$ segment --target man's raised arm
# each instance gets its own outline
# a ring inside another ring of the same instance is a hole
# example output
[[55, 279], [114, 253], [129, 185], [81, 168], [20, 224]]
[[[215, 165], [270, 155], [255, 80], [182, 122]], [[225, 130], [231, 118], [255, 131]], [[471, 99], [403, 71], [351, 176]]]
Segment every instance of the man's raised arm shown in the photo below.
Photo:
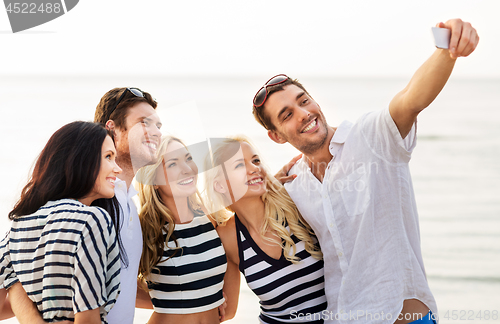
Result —
[[479, 41], [479, 37], [476, 31], [470, 24], [459, 19], [452, 19], [444, 23], [440, 23], [435, 26], [442, 28], [447, 28], [451, 30], [451, 36], [449, 45], [449, 49], [437, 49], [433, 54], [415, 73], [407, 86], [393, 98], [389, 106], [390, 113], [397, 126], [402, 137], [405, 138], [409, 132], [418, 114], [430, 104], [438, 95], [446, 83], [452, 71], [457, 58], [467, 56], [474, 51]]

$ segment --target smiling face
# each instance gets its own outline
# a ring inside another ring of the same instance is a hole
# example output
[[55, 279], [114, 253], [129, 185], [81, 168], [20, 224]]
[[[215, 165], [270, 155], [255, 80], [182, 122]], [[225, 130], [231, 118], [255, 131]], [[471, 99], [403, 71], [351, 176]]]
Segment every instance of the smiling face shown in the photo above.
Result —
[[264, 106], [264, 112], [269, 116], [270, 120], [276, 129], [268, 132], [270, 138], [277, 143], [284, 143], [288, 142], [304, 154], [312, 154], [322, 147], [326, 144], [330, 129], [322, 112], [318, 104], [303, 90], [293, 84], [285, 86], [283, 90], [272, 93], [268, 98]]
[[224, 193], [228, 198], [231, 192], [234, 200], [232, 201], [237, 202], [243, 199], [262, 196], [266, 191], [266, 173], [261, 164], [260, 158], [251, 145], [245, 142], [241, 142], [241, 148], [236, 154], [223, 163], [226, 170], [227, 177], [226, 186], [219, 179], [220, 188], [217, 190]]
[[184, 145], [176, 140], [172, 140], [168, 145], [161, 165], [157, 168], [155, 184], [157, 184], [160, 195], [169, 198], [186, 198], [197, 192], [197, 188], [196, 188], [198, 169], [191, 155]]
[[94, 200], [102, 198], [111, 198], [114, 196], [115, 182], [117, 176], [122, 170], [116, 163], [116, 152], [114, 144], [110, 136], [106, 136], [102, 146], [101, 153], [100, 169], [94, 187], [91, 192], [83, 198], [79, 199], [79, 201], [89, 206]]
[[135, 170], [143, 166], [153, 164], [156, 160], [156, 152], [161, 136], [160, 129], [162, 125], [157, 114], [152, 106], [145, 102], [141, 102], [128, 109], [127, 116], [125, 120], [125, 129], [121, 129], [115, 128], [115, 137], [116, 147], [120, 160], [129, 160]]

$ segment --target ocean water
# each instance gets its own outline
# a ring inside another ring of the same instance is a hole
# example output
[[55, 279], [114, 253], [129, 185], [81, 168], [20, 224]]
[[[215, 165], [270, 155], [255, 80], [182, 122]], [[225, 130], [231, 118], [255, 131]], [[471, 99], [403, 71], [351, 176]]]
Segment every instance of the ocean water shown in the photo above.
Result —
[[[410, 163], [420, 218], [422, 252], [430, 287], [436, 299], [442, 323], [500, 323], [500, 80], [478, 79], [456, 79], [452, 78], [438, 98], [418, 118], [418, 143]], [[159, 103], [158, 111], [164, 124], [164, 131], [179, 136], [191, 144], [202, 141], [207, 137], [241, 134], [249, 136], [258, 146], [264, 160], [274, 172], [298, 152], [289, 145], [278, 145], [271, 141], [262, 127], [255, 122], [251, 114], [251, 99], [268, 76], [257, 78], [188, 77], [104, 76], [83, 77], [71, 76], [1, 76], [0, 81], [0, 110], [2, 114], [2, 125], [0, 129], [0, 171], [3, 184], [0, 189], [0, 233], [6, 232], [10, 226], [7, 216], [27, 179], [32, 164], [52, 133], [66, 123], [76, 120], [92, 120], [94, 110], [101, 96], [108, 90], [117, 86], [135, 86], [151, 93]], [[340, 79], [318, 78], [305, 76], [301, 81], [322, 108], [330, 125], [335, 126], [345, 119], [353, 121], [366, 112], [387, 107], [392, 97], [407, 84], [406, 79]], [[233, 324], [256, 323], [259, 309], [258, 301], [242, 279], [239, 307], [236, 318], [228, 322]], [[147, 310], [138, 310], [134, 323], [145, 323], [151, 312]], [[17, 323], [15, 319], [4, 323]]]

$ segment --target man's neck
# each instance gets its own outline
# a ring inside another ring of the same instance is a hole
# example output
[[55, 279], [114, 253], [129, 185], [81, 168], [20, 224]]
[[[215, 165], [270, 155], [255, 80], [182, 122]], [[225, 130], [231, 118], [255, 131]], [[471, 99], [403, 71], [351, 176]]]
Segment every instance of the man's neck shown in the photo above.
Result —
[[329, 149], [332, 138], [337, 128], [330, 127], [330, 131], [326, 139], [324, 144], [321, 148], [310, 154], [304, 153], [305, 158], [307, 163], [310, 168], [313, 175], [321, 182], [323, 181], [324, 175], [327, 168], [329, 164], [333, 157]]
[[130, 159], [128, 160], [124, 159], [120, 159], [118, 154], [118, 156], [116, 160], [116, 162], [118, 165], [122, 170], [123, 171], [119, 174], [118, 178], [126, 182], [127, 187], [127, 191], [130, 186], [135, 175], [135, 172], [132, 166]]

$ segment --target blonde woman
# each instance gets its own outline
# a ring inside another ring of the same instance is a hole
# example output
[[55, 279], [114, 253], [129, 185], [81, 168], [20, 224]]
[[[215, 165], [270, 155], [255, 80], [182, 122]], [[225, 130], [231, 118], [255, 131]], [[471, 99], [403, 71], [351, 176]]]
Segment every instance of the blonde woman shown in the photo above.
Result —
[[244, 275], [249, 286], [260, 299], [261, 309], [259, 319], [261, 323], [323, 323], [323, 312], [327, 307], [324, 289], [323, 264], [322, 256], [311, 228], [303, 219], [281, 184], [267, 172], [252, 144], [244, 137], [237, 137], [212, 144], [213, 154], [210, 162], [213, 168], [207, 175], [205, 186], [211, 209], [219, 225], [217, 230], [226, 250], [228, 265], [236, 265]]
[[143, 232], [143, 251], [139, 267], [140, 277], [146, 280], [154, 311], [148, 323], [205, 324], [219, 323], [234, 316], [235, 306], [228, 307], [225, 317], [223, 313], [219, 314], [218, 307], [224, 304], [223, 287], [224, 283], [239, 287], [239, 275], [236, 267], [232, 272], [238, 276], [231, 276], [231, 269], [226, 273], [227, 264], [224, 249], [215, 229], [215, 221], [205, 214], [196, 186], [198, 169], [185, 145], [176, 137], [164, 137], [159, 148], [159, 158], [156, 164], [142, 168], [137, 174], [141, 210], [139, 215]]

